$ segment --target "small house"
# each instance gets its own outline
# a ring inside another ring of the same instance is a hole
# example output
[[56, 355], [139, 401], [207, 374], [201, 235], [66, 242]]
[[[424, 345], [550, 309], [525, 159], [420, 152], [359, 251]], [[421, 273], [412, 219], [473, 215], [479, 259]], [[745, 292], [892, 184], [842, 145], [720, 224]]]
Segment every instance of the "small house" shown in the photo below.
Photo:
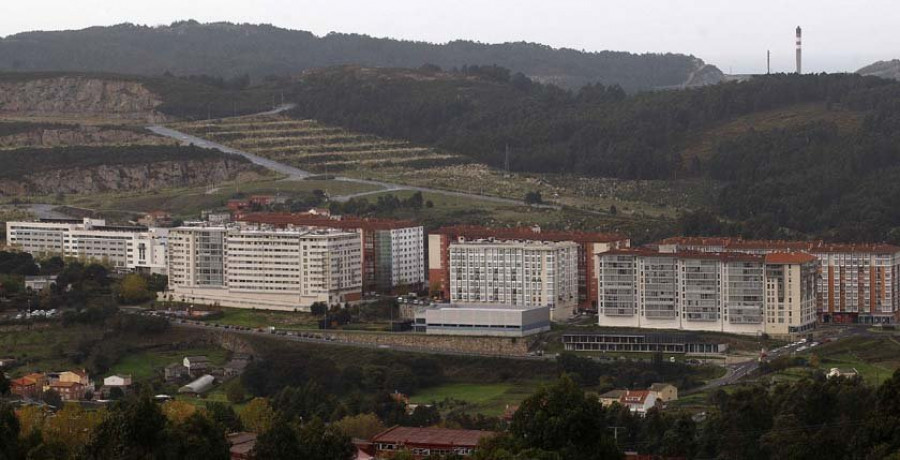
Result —
[[209, 366], [209, 359], [205, 356], [188, 356], [183, 358], [183, 365], [188, 371], [191, 375], [195, 375], [199, 373], [204, 373], [208, 370]]
[[48, 287], [55, 284], [57, 277], [55, 276], [25, 276], [25, 289], [34, 292], [38, 292], [43, 290]]
[[167, 383], [175, 382], [185, 377], [188, 373], [188, 369], [181, 363], [172, 363], [164, 368], [164, 378]]
[[66, 381], [59, 381], [49, 385], [50, 389], [56, 391], [60, 396], [63, 401], [74, 401], [83, 400], [85, 393], [85, 386], [78, 382]]
[[859, 376], [859, 371], [855, 368], [831, 368], [826, 375], [827, 378], [841, 377], [850, 378]]
[[67, 383], [77, 383], [83, 386], [90, 386], [91, 382], [87, 373], [85, 370], [73, 370], [71, 371], [65, 371], [59, 373], [58, 382]]
[[23, 398], [34, 398], [38, 397], [42, 389], [42, 387], [32, 378], [26, 377], [10, 380], [10, 392], [13, 394]]
[[646, 414], [651, 408], [655, 407], [658, 401], [656, 393], [648, 390], [626, 390], [619, 399], [619, 403], [626, 407], [628, 407], [631, 412], [642, 416]]
[[251, 459], [251, 452], [255, 445], [257, 438], [257, 434], [250, 432], [238, 432], [228, 434], [227, 438], [230, 448], [230, 459], [235, 460]]
[[607, 392], [600, 395], [599, 399], [603, 407], [608, 407], [614, 403], [618, 403], [621, 397], [627, 390], [612, 390]]
[[674, 401], [678, 399], [678, 392], [677, 388], [673, 385], [665, 383], [655, 383], [650, 386], [649, 391], [655, 392], [659, 401], [664, 402]]

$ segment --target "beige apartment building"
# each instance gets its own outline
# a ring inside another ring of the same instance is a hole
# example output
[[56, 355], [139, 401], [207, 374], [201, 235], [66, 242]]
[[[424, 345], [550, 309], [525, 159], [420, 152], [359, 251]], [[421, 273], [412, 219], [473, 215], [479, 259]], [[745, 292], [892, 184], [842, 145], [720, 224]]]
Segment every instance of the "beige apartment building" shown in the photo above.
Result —
[[597, 256], [599, 303], [599, 322], [601, 326], [709, 331], [755, 335], [763, 333], [782, 336], [804, 332], [815, 326], [815, 284], [817, 265], [815, 257], [805, 254], [790, 254], [776, 253], [763, 256], [742, 253], [660, 252], [649, 249], [612, 250]]
[[450, 301], [454, 303], [499, 304], [532, 307], [549, 306], [554, 319], [571, 316], [578, 304], [578, 245], [573, 242], [559, 242], [524, 240], [502, 240], [486, 239], [468, 240], [460, 238], [449, 244], [449, 269]]
[[816, 257], [819, 261], [816, 285], [816, 304], [818, 319], [823, 322], [879, 324], [892, 324], [900, 319], [900, 247], [886, 244], [855, 244], [827, 243], [821, 240], [809, 241], [749, 240], [737, 238], [674, 237], [657, 242], [660, 251], [683, 250], [709, 252], [737, 252], [762, 255], [779, 252], [786, 253], [806, 253]]
[[86, 218], [78, 220], [44, 219], [32, 222], [7, 222], [7, 242], [10, 246], [38, 257], [58, 256], [107, 263], [119, 270], [140, 271], [162, 274], [166, 272], [167, 240], [168, 230], [163, 228], [153, 228], [107, 225], [105, 220]]
[[332, 305], [360, 300], [362, 284], [361, 240], [358, 233], [331, 229], [285, 228], [278, 229], [262, 226], [234, 226], [228, 227], [198, 226], [176, 228], [171, 233], [169, 279], [169, 290], [163, 295], [169, 299], [241, 308], [255, 308], [298, 311], [307, 311], [314, 302], [323, 302]]

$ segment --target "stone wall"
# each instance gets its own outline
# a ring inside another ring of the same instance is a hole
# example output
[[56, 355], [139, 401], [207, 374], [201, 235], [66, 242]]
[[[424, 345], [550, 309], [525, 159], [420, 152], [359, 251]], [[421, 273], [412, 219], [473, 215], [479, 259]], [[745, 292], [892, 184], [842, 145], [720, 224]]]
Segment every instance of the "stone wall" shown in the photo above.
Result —
[[330, 330], [328, 331], [318, 331], [319, 334], [333, 337], [335, 341], [406, 348], [490, 355], [503, 355], [522, 356], [527, 355], [532, 338], [484, 337], [429, 335], [418, 333], [375, 333], [367, 332]]

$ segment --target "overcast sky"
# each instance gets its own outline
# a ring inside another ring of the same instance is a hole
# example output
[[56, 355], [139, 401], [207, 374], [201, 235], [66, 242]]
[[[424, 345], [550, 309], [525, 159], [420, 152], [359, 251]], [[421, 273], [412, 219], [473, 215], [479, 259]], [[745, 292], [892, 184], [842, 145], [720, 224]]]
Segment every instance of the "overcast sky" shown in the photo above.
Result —
[[752, 0], [748, 1], [716, 0], [432, 0], [242, 0], [1, 0], [0, 37], [23, 31], [73, 29], [126, 22], [153, 25], [166, 24], [183, 19], [260, 23], [311, 31], [321, 36], [331, 31], [363, 33], [375, 36], [441, 42], [465, 38], [484, 42], [527, 41], [591, 51], [611, 49], [634, 52], [676, 52], [694, 55], [720, 67], [725, 73], [765, 72], [766, 49], [772, 50], [773, 71], [793, 71], [795, 26], [800, 25], [804, 28], [804, 71], [851, 71], [877, 60], [900, 58], [900, 0]]

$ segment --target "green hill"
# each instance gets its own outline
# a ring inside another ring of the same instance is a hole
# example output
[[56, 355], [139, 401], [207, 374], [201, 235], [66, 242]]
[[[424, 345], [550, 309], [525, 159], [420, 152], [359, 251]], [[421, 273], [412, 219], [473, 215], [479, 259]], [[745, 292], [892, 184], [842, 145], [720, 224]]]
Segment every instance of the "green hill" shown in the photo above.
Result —
[[320, 38], [309, 32], [285, 29], [267, 25], [219, 23], [201, 24], [194, 21], [182, 21], [166, 26], [152, 27], [124, 24], [108, 27], [92, 27], [83, 30], [21, 33], [0, 39], [0, 70], [27, 71], [72, 71], [159, 75], [168, 72], [178, 75], [208, 75], [231, 78], [247, 74], [257, 79], [270, 75], [289, 75], [313, 68], [343, 64], [354, 64], [378, 67], [399, 67], [416, 68], [428, 62], [445, 68], [496, 64], [521, 72], [535, 79], [573, 88], [589, 83], [618, 84], [628, 90], [637, 90], [719, 82], [723, 76], [719, 70], [692, 56], [677, 54], [635, 54], [611, 51], [589, 52], [555, 48], [533, 43], [486, 44], [468, 41], [456, 41], [442, 44], [375, 38], [363, 35], [332, 33]]
[[776, 75], [682, 91], [663, 91], [628, 95], [616, 87], [589, 85], [574, 93], [539, 84], [496, 67], [477, 67], [458, 72], [380, 70], [343, 67], [307, 73], [290, 97], [299, 103], [292, 116], [319, 120], [362, 132], [403, 139], [471, 157], [476, 161], [502, 168], [508, 145], [512, 170], [635, 179], [707, 178], [724, 184], [711, 219], [694, 220], [689, 228], [698, 232], [721, 232], [767, 237], [814, 235], [846, 240], [900, 240], [900, 155], [900, 82], [850, 74], [828, 75]]

